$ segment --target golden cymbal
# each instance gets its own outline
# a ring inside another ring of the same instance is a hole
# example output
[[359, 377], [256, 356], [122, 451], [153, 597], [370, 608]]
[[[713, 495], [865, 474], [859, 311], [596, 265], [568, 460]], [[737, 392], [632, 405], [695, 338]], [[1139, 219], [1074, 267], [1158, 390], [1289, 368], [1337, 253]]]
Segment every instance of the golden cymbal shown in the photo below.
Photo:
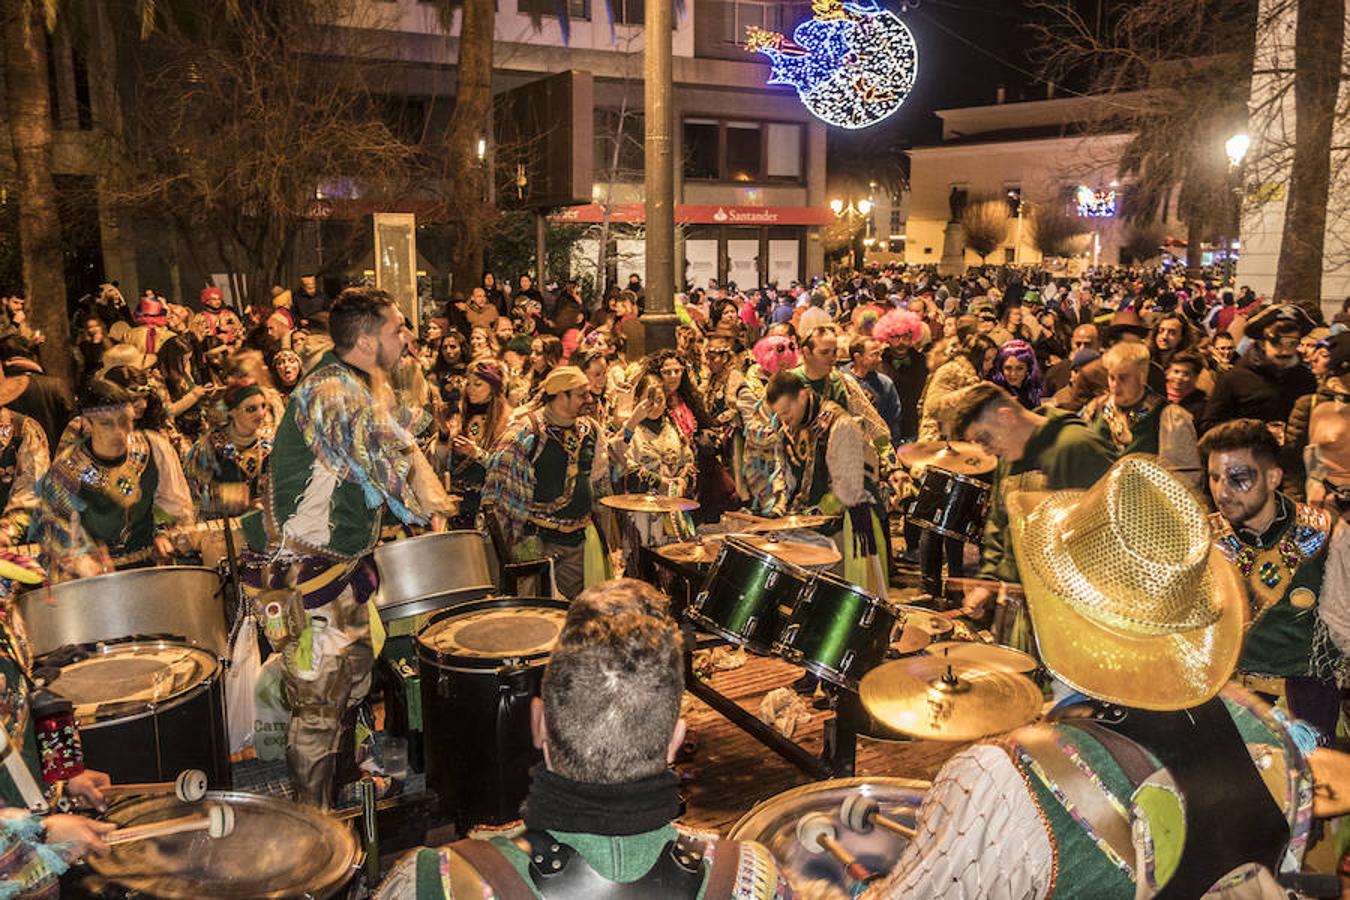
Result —
[[795, 514], [777, 518], [756, 520], [744, 527], [743, 531], [747, 533], [765, 533], [798, 529], [811, 529], [828, 524], [834, 517], [823, 515], [806, 515]]
[[714, 538], [703, 540], [669, 544], [657, 548], [656, 552], [663, 557], [677, 563], [690, 564], [710, 564], [715, 561], [722, 547], [722, 540]]
[[779, 538], [774, 534], [749, 534], [740, 536], [738, 539], [784, 561], [803, 568], [817, 568], [835, 565], [842, 560], [841, 554], [833, 545], [826, 546]]
[[985, 452], [977, 443], [932, 441], [905, 444], [896, 449], [896, 459], [908, 468], [923, 467], [932, 467], [956, 474], [975, 475], [990, 472], [996, 467], [997, 458]]
[[865, 675], [860, 685], [862, 704], [873, 717], [890, 728], [917, 738], [950, 741], [972, 741], [1011, 730], [1034, 720], [1042, 707], [1042, 693], [1028, 677], [1003, 669], [979, 666], [927, 655], [919, 655], [882, 664]]
[[671, 512], [689, 511], [699, 507], [699, 503], [694, 500], [650, 494], [620, 494], [601, 498], [601, 503], [615, 509], [631, 512], [661, 514]]
[[931, 644], [922, 649], [927, 654], [972, 665], [1003, 669], [1017, 673], [1028, 674], [1040, 667], [1035, 658], [1026, 653], [1007, 646], [971, 641], [945, 641]]
[[937, 614], [928, 609], [912, 606], [900, 606], [899, 609], [905, 613], [904, 625], [900, 637], [891, 645], [902, 654], [914, 653], [929, 646], [936, 636], [949, 634], [954, 630], [954, 624], [950, 619]]

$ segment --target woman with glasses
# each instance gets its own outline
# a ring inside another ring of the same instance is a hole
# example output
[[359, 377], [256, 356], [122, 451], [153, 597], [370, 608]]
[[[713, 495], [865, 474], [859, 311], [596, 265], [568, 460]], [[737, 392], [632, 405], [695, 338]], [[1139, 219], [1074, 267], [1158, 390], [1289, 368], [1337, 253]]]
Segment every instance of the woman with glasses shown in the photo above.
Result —
[[201, 520], [236, 516], [256, 506], [259, 498], [258, 488], [260, 477], [266, 469], [272, 446], [273, 433], [269, 425], [269, 409], [260, 384], [251, 380], [240, 380], [231, 383], [223, 392], [224, 423], [207, 431], [188, 451], [184, 464], [184, 471]]

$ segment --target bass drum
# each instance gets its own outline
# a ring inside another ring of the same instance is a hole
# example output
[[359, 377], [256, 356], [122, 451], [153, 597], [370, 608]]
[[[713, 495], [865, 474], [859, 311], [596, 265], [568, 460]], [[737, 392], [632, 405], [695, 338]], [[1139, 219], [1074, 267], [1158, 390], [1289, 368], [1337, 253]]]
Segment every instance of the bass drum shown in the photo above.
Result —
[[[203, 802], [227, 804], [234, 813], [234, 828], [228, 836], [212, 839], [198, 831], [115, 845], [107, 856], [90, 858], [89, 865], [99, 879], [120, 887], [122, 893], [100, 886], [96, 896], [154, 897], [172, 900], [242, 900], [246, 898], [329, 898], [350, 881], [362, 859], [351, 828], [319, 809], [272, 797], [240, 792], [208, 792]], [[115, 805], [105, 817], [121, 827], [139, 826], [202, 812], [202, 804], [187, 804], [170, 795], [134, 799]]]
[[40, 657], [62, 647], [148, 635], [167, 635], [201, 646], [222, 657], [226, 652], [227, 633], [220, 577], [210, 569], [192, 566], [166, 566], [111, 573], [28, 590], [18, 598], [34, 655]]
[[839, 813], [846, 798], [858, 795], [876, 800], [882, 814], [913, 828], [915, 814], [931, 784], [917, 780], [882, 777], [857, 777], [822, 781], [796, 788], [759, 803], [734, 825], [727, 838], [761, 843], [772, 854], [797, 896], [823, 900], [851, 900], [852, 881], [837, 860], [828, 853], [814, 854], [801, 845], [796, 836], [799, 819], [813, 812], [828, 816], [834, 824], [838, 841], [858, 861], [873, 872], [887, 873], [895, 866], [908, 842], [890, 831], [875, 827], [868, 833], [859, 833], [844, 826]]
[[462, 835], [475, 824], [503, 824], [515, 820], [529, 787], [529, 769], [543, 758], [532, 742], [529, 718], [530, 700], [539, 694], [544, 666], [561, 632], [568, 603], [552, 598], [498, 598], [467, 602], [437, 615], [416, 635], [427, 780]]
[[171, 781], [184, 769], [195, 768], [204, 771], [211, 787], [230, 787], [229, 746], [223, 700], [222, 667], [218, 657], [198, 647], [175, 641], [125, 641], [87, 645], [45, 658], [37, 667], [48, 675], [48, 689], [72, 703], [87, 768], [108, 772], [115, 784]]

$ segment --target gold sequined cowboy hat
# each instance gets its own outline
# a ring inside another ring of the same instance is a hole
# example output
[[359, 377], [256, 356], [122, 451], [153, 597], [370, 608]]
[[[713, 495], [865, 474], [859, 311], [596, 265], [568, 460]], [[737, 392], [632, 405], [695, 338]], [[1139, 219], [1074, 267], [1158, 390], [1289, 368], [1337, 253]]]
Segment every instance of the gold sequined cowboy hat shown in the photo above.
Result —
[[1098, 699], [1139, 708], [1167, 711], [1191, 707], [1212, 698], [1230, 677], [1239, 659], [1245, 623], [1244, 587], [1235, 567], [1216, 550], [1208, 517], [1196, 496], [1151, 456], [1134, 454], [1121, 459], [1089, 490], [1011, 494], [1008, 501], [1014, 549], [1042, 661], [1066, 684]]

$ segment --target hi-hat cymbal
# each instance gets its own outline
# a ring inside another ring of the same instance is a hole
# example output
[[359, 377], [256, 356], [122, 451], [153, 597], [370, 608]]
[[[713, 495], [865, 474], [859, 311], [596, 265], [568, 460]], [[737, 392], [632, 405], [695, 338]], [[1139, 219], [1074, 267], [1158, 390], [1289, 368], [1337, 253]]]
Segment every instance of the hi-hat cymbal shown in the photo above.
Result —
[[927, 648], [936, 636], [950, 634], [954, 629], [954, 624], [951, 619], [937, 614], [930, 610], [919, 607], [901, 606], [906, 614], [901, 635], [891, 646], [903, 655]]
[[970, 641], [945, 641], [931, 644], [923, 648], [926, 654], [951, 660], [957, 660], [970, 665], [998, 668], [1028, 675], [1039, 667], [1035, 658], [1026, 653], [1007, 646]]
[[671, 512], [688, 511], [699, 508], [699, 503], [694, 500], [676, 497], [669, 497], [652, 494], [620, 494], [601, 498], [601, 503], [612, 508], [630, 512], [661, 514]]
[[657, 548], [656, 552], [663, 557], [677, 563], [688, 564], [710, 564], [715, 561], [722, 547], [722, 540], [713, 538], [700, 541], [694, 541], [669, 544]]
[[983, 450], [976, 443], [932, 441], [905, 444], [896, 449], [896, 459], [908, 468], [921, 467], [932, 467], [956, 474], [975, 475], [991, 472], [996, 467], [997, 459]]
[[774, 534], [748, 534], [740, 536], [738, 539], [780, 559], [803, 568], [815, 568], [836, 565], [843, 557], [833, 545], [826, 546], [779, 538]]
[[832, 516], [820, 515], [806, 515], [794, 514], [777, 518], [757, 520], [744, 527], [743, 531], [747, 533], [765, 533], [798, 529], [811, 529], [827, 524], [832, 520]]
[[890, 728], [917, 738], [950, 741], [971, 741], [1006, 732], [1033, 721], [1041, 709], [1042, 693], [1025, 675], [998, 668], [984, 667], [927, 655], [919, 655], [886, 663], [865, 674], [860, 686], [860, 695], [864, 706], [873, 717]]

